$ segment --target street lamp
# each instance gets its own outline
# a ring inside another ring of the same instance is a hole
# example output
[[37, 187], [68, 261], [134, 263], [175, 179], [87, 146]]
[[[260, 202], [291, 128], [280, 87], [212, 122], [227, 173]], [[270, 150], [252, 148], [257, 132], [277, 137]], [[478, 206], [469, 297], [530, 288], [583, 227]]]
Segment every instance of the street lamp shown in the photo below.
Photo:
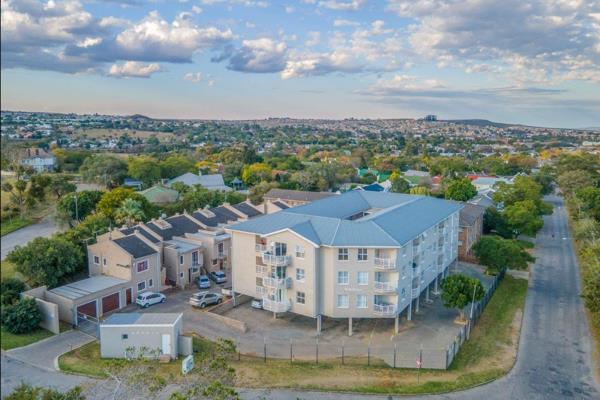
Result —
[[73, 197], [75, 201], [75, 220], [77, 221], [79, 220], [78, 213], [78, 203], [77, 196], [76, 193]]

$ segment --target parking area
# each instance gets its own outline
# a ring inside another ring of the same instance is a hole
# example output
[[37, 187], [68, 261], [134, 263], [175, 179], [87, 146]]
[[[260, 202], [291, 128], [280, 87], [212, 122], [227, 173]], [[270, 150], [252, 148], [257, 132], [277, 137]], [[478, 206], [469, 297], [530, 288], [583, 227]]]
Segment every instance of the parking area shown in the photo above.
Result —
[[[206, 314], [211, 307], [204, 309], [193, 308], [188, 303], [189, 296], [201, 290], [193, 289], [165, 292], [168, 301], [139, 311], [144, 312], [184, 312], [184, 331], [197, 333], [208, 338], [226, 338], [234, 340], [243, 353], [261, 353], [265, 342], [273, 348], [279, 345], [283, 347], [295, 342], [296, 356], [301, 352], [303, 343], [313, 343], [318, 339], [321, 346], [338, 346], [342, 343], [349, 347], [364, 348], [368, 346], [396, 346], [400, 352], [404, 349], [443, 349], [451, 342], [461, 327], [454, 322], [458, 311], [444, 307], [439, 296], [430, 295], [430, 303], [421, 298], [419, 312], [413, 311], [412, 321], [407, 321], [405, 313], [402, 314], [399, 333], [394, 335], [394, 318], [364, 319], [353, 319], [353, 336], [348, 336], [348, 319], [339, 319], [323, 318], [322, 333], [317, 335], [315, 319], [292, 314], [281, 314], [275, 319], [271, 312], [253, 309], [249, 302], [225, 312], [223, 316], [245, 323], [248, 331], [244, 332], [233, 329], [225, 323]], [[451, 269], [451, 273], [460, 273], [479, 278], [487, 288], [493, 282], [493, 277], [486, 276], [483, 269], [476, 265], [460, 263]], [[223, 285], [213, 284], [211, 290], [218, 293]], [[313, 346], [307, 348], [311, 355], [315, 352]], [[133, 311], [135, 306], [129, 306], [126, 311]]]

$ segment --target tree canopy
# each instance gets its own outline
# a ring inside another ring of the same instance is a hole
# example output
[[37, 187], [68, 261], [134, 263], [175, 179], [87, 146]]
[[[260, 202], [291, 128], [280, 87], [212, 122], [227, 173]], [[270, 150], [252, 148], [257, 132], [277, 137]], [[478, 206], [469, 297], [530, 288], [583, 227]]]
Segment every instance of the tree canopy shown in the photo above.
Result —
[[455, 275], [451, 275], [443, 280], [441, 286], [442, 292], [441, 296], [444, 306], [450, 308], [454, 308], [459, 310], [461, 319], [464, 319], [463, 309], [474, 300], [478, 301], [482, 299], [485, 293], [485, 289], [478, 279], [469, 277], [461, 274], [457, 274]]
[[127, 173], [128, 167], [126, 162], [118, 157], [106, 155], [94, 155], [85, 159], [80, 168], [80, 172], [84, 181], [93, 183], [102, 184], [108, 187], [116, 187], [122, 183]]
[[471, 199], [477, 195], [477, 191], [475, 187], [469, 179], [465, 177], [461, 178], [454, 179], [449, 183], [445, 193], [445, 198], [458, 201], [467, 201]]
[[518, 241], [510, 239], [506, 239], [496, 236], [483, 236], [474, 246], [473, 250], [475, 255], [481, 264], [487, 267], [489, 273], [500, 273], [508, 268], [520, 270], [528, 268], [528, 263], [535, 260]]

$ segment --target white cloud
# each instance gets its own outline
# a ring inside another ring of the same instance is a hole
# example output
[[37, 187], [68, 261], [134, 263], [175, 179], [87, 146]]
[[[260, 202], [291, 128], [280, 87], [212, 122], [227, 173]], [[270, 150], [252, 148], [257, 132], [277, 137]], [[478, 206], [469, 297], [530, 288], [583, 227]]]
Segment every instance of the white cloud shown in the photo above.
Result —
[[109, 71], [109, 75], [116, 77], [129, 77], [148, 78], [153, 74], [162, 70], [159, 64], [155, 63], [146, 64], [134, 61], [128, 61], [120, 65], [116, 64], [112, 65]]
[[321, 35], [320, 32], [316, 31], [310, 31], [312, 32], [308, 32], [307, 37], [308, 35], [308, 39], [305, 43], [306, 46], [310, 47], [315, 46], [319, 44], [321, 39]]
[[204, 78], [203, 74], [200, 72], [189, 72], [191, 73], [186, 73], [184, 76], [184, 80], [185, 80], [196, 83], [199, 82], [201, 82]]
[[235, 71], [262, 73], [273, 72], [278, 72], [284, 69], [287, 49], [285, 42], [278, 42], [268, 38], [261, 38], [250, 40], [243, 40], [241, 48], [237, 50], [230, 56], [229, 61], [228, 68]]
[[334, 22], [334, 27], [339, 27], [358, 26], [361, 24], [358, 22], [345, 19], [335, 19]]
[[360, 9], [366, 2], [366, 0], [352, 0], [348, 1], [332, 0], [326, 0], [324, 1], [319, 1], [318, 4], [321, 7], [334, 10], [347, 11], [355, 11]]

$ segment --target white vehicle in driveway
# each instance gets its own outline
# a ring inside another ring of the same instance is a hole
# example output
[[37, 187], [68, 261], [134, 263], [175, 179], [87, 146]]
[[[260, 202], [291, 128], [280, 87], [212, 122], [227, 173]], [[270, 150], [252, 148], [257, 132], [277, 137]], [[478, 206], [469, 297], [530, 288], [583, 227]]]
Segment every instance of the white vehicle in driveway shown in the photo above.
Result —
[[137, 295], [136, 304], [143, 308], [146, 308], [152, 305], [160, 303], [164, 303], [166, 300], [166, 296], [160, 293], [150, 292], [144, 292]]
[[263, 309], [262, 300], [260, 299], [253, 299], [251, 302], [251, 307], [257, 309]]

